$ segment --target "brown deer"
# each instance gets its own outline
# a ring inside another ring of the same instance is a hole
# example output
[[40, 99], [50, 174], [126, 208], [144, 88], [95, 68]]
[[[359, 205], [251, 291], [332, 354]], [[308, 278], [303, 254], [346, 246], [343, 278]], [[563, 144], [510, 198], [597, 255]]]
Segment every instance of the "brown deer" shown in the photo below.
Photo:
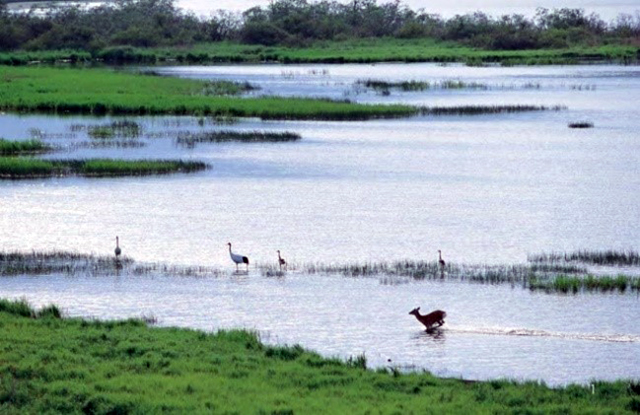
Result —
[[437, 328], [444, 324], [444, 319], [447, 313], [441, 310], [436, 310], [426, 315], [422, 315], [419, 313], [420, 307], [418, 307], [409, 312], [409, 314], [414, 315], [418, 321], [425, 325], [427, 331], [433, 328], [434, 324], [438, 324]]

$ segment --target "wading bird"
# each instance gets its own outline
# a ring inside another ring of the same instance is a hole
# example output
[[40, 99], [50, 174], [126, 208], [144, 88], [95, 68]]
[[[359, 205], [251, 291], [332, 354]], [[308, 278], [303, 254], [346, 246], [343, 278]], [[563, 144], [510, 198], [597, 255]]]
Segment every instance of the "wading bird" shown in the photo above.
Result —
[[438, 260], [440, 267], [444, 268], [445, 266], [445, 261], [442, 259], [441, 250], [438, 250], [439, 256], [439, 262]]
[[121, 248], [119, 246], [119, 238], [120, 237], [116, 236], [116, 247], [114, 252], [117, 260], [121, 254]]
[[236, 263], [236, 267], [238, 271], [238, 264], [242, 263], [246, 264], [247, 270], [248, 272], [249, 261], [248, 257], [240, 255], [234, 254], [231, 249], [231, 244], [230, 242], [228, 243], [230, 256], [232, 260]]
[[286, 271], [287, 265], [285, 259], [281, 257], [281, 255], [280, 250], [277, 250], [279, 263], [280, 270], [282, 270], [282, 266], [284, 265]]

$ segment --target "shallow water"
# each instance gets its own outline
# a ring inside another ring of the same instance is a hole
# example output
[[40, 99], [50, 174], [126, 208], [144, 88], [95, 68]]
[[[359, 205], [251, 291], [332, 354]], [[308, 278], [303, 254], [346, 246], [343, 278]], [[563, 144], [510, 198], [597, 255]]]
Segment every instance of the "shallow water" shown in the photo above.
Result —
[[[215, 279], [109, 278], [13, 278], [0, 280], [0, 296], [26, 296], [36, 304], [56, 302], [74, 315], [121, 317], [151, 312], [164, 324], [203, 328], [246, 327], [259, 329], [268, 341], [296, 342], [327, 354], [347, 356], [364, 352], [372, 365], [393, 364], [467, 378], [509, 377], [544, 380], [550, 383], [587, 382], [592, 378], [639, 377], [638, 298], [632, 294], [563, 296], [532, 294], [517, 288], [428, 282], [393, 285], [380, 284], [378, 280], [294, 275], [281, 280], [260, 277], [254, 265], [275, 263], [278, 248], [290, 263], [341, 263], [411, 259], [436, 260], [438, 249], [452, 263], [522, 263], [530, 253], [584, 249], [638, 249], [640, 190], [637, 95], [640, 91], [639, 67], [600, 66], [481, 68], [455, 66], [386, 64], [382, 65], [236, 66], [161, 68], [164, 72], [182, 76], [247, 80], [262, 87], [258, 94], [326, 96], [368, 102], [403, 102], [423, 105], [506, 104], [567, 105], [567, 111], [457, 117], [428, 117], [360, 122], [289, 122], [250, 120], [222, 126], [190, 117], [128, 117], [142, 126], [141, 148], [85, 148], [90, 142], [84, 124], [103, 125], [122, 118], [67, 117], [0, 115], [0, 135], [13, 140], [38, 136], [62, 149], [45, 157], [183, 158], [207, 161], [212, 169], [194, 174], [157, 177], [93, 179], [74, 178], [0, 182], [0, 250], [73, 250], [85, 253], [112, 254], [118, 234], [125, 254], [141, 261], [211, 265], [234, 271], [225, 243], [232, 241], [234, 251], [251, 258], [251, 276]], [[299, 142], [199, 144], [191, 148], [176, 144], [178, 132], [209, 131], [213, 129], [295, 131], [304, 137]], [[484, 82], [490, 89], [434, 90], [386, 95], [354, 89], [353, 82], [363, 79]], [[426, 336], [408, 311], [417, 306], [446, 309], [449, 315], [442, 337]], [[589, 120], [596, 126], [586, 130], [568, 129], [567, 122]], [[369, 325], [370, 317], [382, 323]]]

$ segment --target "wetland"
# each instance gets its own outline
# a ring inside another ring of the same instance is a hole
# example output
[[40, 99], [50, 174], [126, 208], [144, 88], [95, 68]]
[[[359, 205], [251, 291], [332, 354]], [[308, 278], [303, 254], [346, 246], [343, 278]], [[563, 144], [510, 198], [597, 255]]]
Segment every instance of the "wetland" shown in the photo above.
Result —
[[[222, 81], [257, 86], [238, 95], [221, 97], [230, 102], [282, 102], [293, 96], [292, 108], [310, 102], [384, 112], [389, 108], [407, 113], [366, 119], [271, 117], [225, 110], [145, 112], [51, 110], [47, 94], [60, 92], [55, 76], [47, 92], [39, 74], [53, 69], [10, 68], [13, 79], [35, 76], [28, 105], [2, 94], [1, 135], [7, 142], [36, 140], [51, 149], [28, 157], [46, 161], [105, 159], [133, 161], [179, 159], [211, 166], [193, 175], [88, 179], [80, 176], [0, 182], [1, 271], [0, 292], [4, 298], [25, 299], [38, 308], [54, 303], [68, 316], [101, 319], [153, 316], [159, 326], [191, 328], [211, 332], [240, 328], [255, 331], [268, 347], [298, 344], [326, 356], [344, 359], [365, 355], [367, 367], [411, 372], [426, 370], [438, 376], [477, 380], [513, 379], [557, 386], [640, 378], [640, 350], [637, 243], [640, 185], [636, 95], [640, 92], [638, 67], [613, 65], [474, 67], [460, 65], [386, 63], [373, 65], [282, 65], [156, 66], [152, 80], [184, 81], [200, 93], [206, 83]], [[437, 335], [429, 335], [407, 312], [417, 307], [447, 310], [447, 321]], [[249, 273], [236, 273], [225, 244], [231, 240], [236, 251], [250, 258]], [[137, 68], [114, 78], [112, 85], [144, 78]], [[389, 94], [362, 85], [362, 79], [386, 81]], [[116, 234], [126, 257], [116, 266], [112, 257]], [[281, 250], [289, 265], [287, 272], [278, 270], [276, 250]], [[593, 128], [566, 128], [575, 119], [593, 123]], [[404, 83], [452, 87], [401, 88]], [[198, 100], [212, 99], [212, 109], [221, 95], [201, 95]], [[448, 265], [441, 269], [437, 262], [439, 248]], [[506, 109], [460, 112], [458, 108]], [[135, 106], [125, 94], [120, 104]], [[156, 105], [169, 108], [164, 95]], [[89, 105], [100, 105], [98, 92]], [[420, 108], [450, 109], [429, 112]]]

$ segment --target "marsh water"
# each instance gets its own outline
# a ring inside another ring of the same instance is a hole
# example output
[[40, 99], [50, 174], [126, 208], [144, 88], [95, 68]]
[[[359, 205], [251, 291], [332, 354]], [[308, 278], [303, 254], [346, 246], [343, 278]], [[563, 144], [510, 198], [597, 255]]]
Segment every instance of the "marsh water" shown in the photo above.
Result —
[[[327, 355], [346, 357], [365, 353], [370, 366], [391, 366], [471, 379], [508, 378], [542, 380], [551, 384], [586, 383], [594, 379], [640, 378], [640, 301], [635, 293], [562, 295], [532, 293], [519, 287], [484, 285], [457, 282], [389, 281], [383, 278], [353, 278], [291, 271], [281, 278], [266, 277], [255, 265], [275, 264], [278, 248], [291, 264], [380, 262], [406, 259], [435, 261], [439, 248], [448, 262], [458, 264], [516, 264], [525, 262], [528, 254], [553, 251], [636, 249], [640, 240], [640, 144], [638, 137], [640, 70], [637, 66], [464, 67], [459, 65], [411, 64], [269, 66], [265, 65], [153, 68], [162, 74], [203, 79], [226, 79], [249, 82], [261, 88], [251, 95], [314, 96], [370, 103], [404, 103], [429, 106], [482, 105], [563, 105], [565, 110], [470, 116], [418, 116], [404, 119], [343, 122], [238, 120], [230, 124], [194, 117], [65, 117], [0, 114], [0, 136], [12, 139], [40, 138], [59, 149], [43, 157], [183, 158], [206, 161], [212, 167], [204, 172], [156, 177], [91, 179], [73, 178], [0, 182], [0, 250], [63, 250], [110, 255], [118, 234], [124, 253], [140, 261], [206, 265], [223, 269], [223, 276], [169, 278], [165, 276], [19, 276], [0, 279], [1, 297], [25, 297], [36, 305], [54, 302], [71, 314], [104, 318], [155, 315], [161, 324], [211, 329], [238, 327], [256, 329], [266, 342], [298, 343]], [[199, 143], [189, 147], [179, 143], [177, 136], [215, 130], [293, 131], [303, 136], [300, 141], [280, 143]], [[126, 120], [138, 124], [136, 136], [101, 141], [88, 136], [91, 127]], [[440, 307], [449, 313], [443, 331], [428, 336], [408, 311], [417, 306], [424, 312]], [[377, 91], [356, 83], [363, 78], [393, 82], [415, 80], [431, 82], [432, 87], [422, 91]], [[236, 274], [225, 243], [252, 260], [248, 275]], [[593, 129], [569, 129], [567, 124], [578, 121], [593, 122]], [[446, 88], [447, 81], [461, 81], [460, 88]]]

